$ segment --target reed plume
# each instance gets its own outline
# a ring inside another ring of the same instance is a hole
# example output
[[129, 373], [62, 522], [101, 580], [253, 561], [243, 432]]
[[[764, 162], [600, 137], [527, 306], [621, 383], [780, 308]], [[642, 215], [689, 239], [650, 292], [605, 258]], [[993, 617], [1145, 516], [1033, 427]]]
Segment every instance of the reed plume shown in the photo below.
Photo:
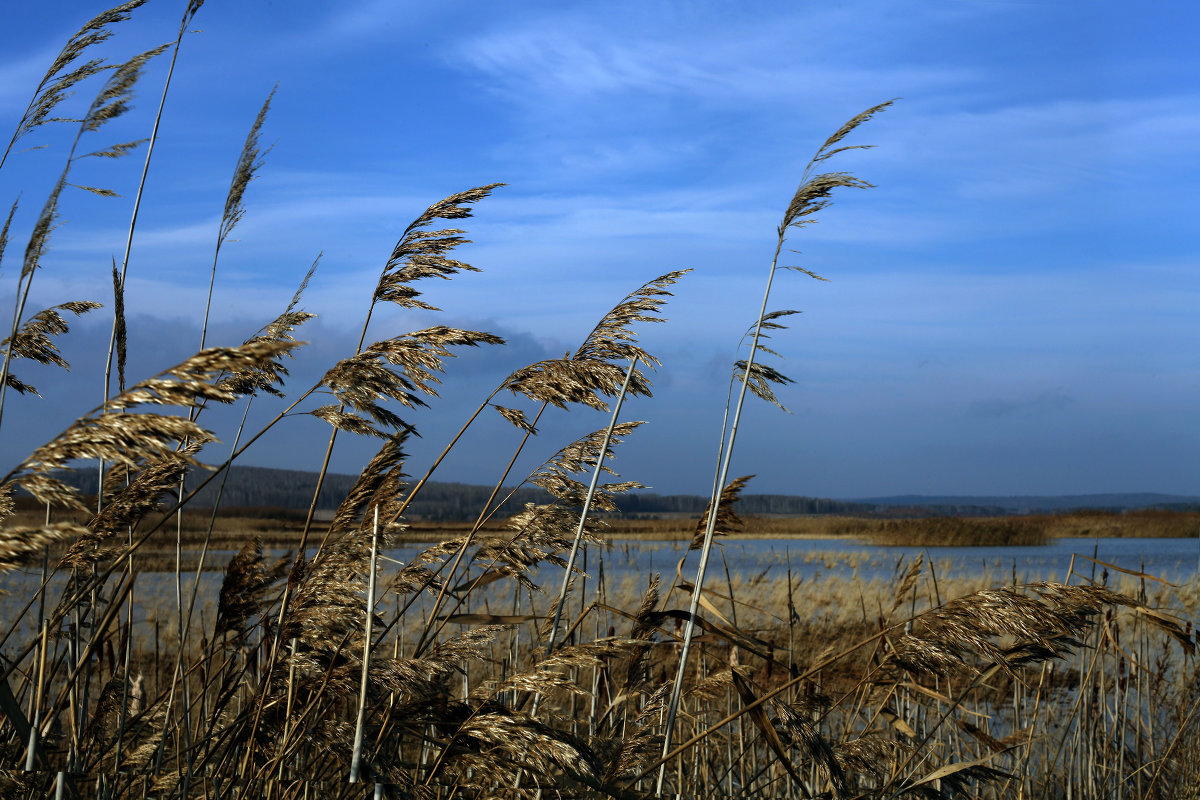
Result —
[[[79, 316], [102, 305], [91, 301], [71, 301], [39, 311], [22, 325], [14, 337], [5, 337], [0, 346], [11, 350], [12, 358], [25, 358], [41, 364], [56, 365], [68, 371], [70, 367], [51, 337], [69, 333], [69, 325], [59, 312], [67, 311]], [[8, 386], [21, 393], [40, 395], [35, 388], [22, 382], [9, 372], [6, 378]]]
[[[94, 459], [132, 467], [144, 462], [157, 462], [173, 456], [185, 440], [204, 442], [211, 440], [211, 434], [187, 418], [147, 412], [117, 415], [101, 413], [114, 410], [129, 411], [144, 405], [193, 407], [207, 401], [230, 403], [238, 396], [232, 389], [213, 383], [220, 373], [249, 369], [264, 359], [276, 360], [295, 346], [294, 342], [257, 342], [237, 348], [209, 348], [152, 378], [140, 382], [79, 419], [51, 441], [36, 450], [0, 480], [0, 486], [11, 484], [23, 488], [43, 503], [83, 508], [78, 491], [53, 476], [57, 471], [64, 470], [76, 459]], [[185, 455], [183, 459], [191, 465], [195, 460]]]
[[[104, 197], [112, 197], [116, 194], [108, 189], [71, 183], [68, 179], [74, 164], [81, 157], [119, 158], [132, 150], [139, 142], [124, 142], [78, 156], [76, 151], [84, 135], [98, 130], [104, 125], [129, 110], [134, 87], [149, 61], [164, 51], [165, 45], [148, 50], [112, 68], [112, 72], [78, 124], [78, 129], [62, 171], [46, 199], [30, 234], [16, 288], [16, 298], [9, 338], [0, 372], [0, 422], [2, 418], [16, 342], [35, 274], [47, 251], [50, 237], [59, 220], [59, 204], [63, 190], [69, 185]], [[75, 59], [89, 46], [105, 39], [111, 32], [104, 30], [107, 25], [128, 19], [128, 12], [143, 3], [133, 1], [94, 18], [66, 46], [39, 88], [9, 147], [21, 136], [49, 119], [45, 116], [62, 98], [61, 91], [76, 81], [100, 71], [100, 63], [92, 61], [46, 86], [53, 76]]]
[[262, 613], [270, 603], [268, 592], [274, 584], [286, 577], [288, 561], [286, 557], [269, 562], [264, 556], [261, 538], [255, 538], [246, 542], [230, 561], [226, 568], [218, 598], [217, 616], [214, 625], [214, 637], [218, 638], [227, 635], [229, 640], [235, 642], [243, 641], [249, 636], [251, 619]]
[[[716, 507], [716, 519], [713, 525], [714, 531], [713, 535], [725, 535], [739, 531], [744, 527], [744, 523], [733, 507], [748, 482], [755, 476], [750, 475], [737, 478], [723, 488]], [[714, 512], [710, 503], [698, 522], [691, 542], [688, 547], [689, 551], [700, 549], [704, 543], [705, 533], [709, 526], [709, 518]]]
[[131, 12], [144, 4], [147, 0], [131, 0], [103, 12], [87, 22], [68, 40], [45, 73], [24, 112], [0, 160], [1, 168], [16, 142], [43, 125], [53, 122], [73, 122], [78, 120], [65, 119], [49, 116], [70, 94], [70, 89], [82, 81], [111, 67], [99, 59], [91, 59], [68, 70], [91, 48], [105, 41], [112, 36], [112, 26], [129, 19]]

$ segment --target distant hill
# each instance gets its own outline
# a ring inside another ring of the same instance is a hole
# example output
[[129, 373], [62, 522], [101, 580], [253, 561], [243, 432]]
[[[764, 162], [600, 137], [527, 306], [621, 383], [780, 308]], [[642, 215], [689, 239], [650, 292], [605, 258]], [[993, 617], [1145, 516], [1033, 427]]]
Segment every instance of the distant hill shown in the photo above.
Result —
[[[316, 472], [244, 466], [233, 466], [221, 491], [221, 504], [224, 509], [250, 507], [307, 510], [311, 503], [318, 476]], [[409, 517], [441, 520], [474, 519], [491, 493], [491, 487], [473, 486], [458, 483], [430, 482], [422, 490], [408, 511]], [[336, 509], [352, 487], [358, 476], [330, 472], [322, 483], [317, 508], [325, 510]], [[526, 502], [544, 503], [550, 497], [540, 490], [522, 489], [501, 506], [501, 514], [510, 515], [523, 509]], [[70, 473], [65, 479], [85, 493], [96, 493], [97, 473], [89, 471], [82, 473]], [[197, 501], [201, 506], [212, 504], [222, 483], [219, 477], [198, 494]], [[192, 476], [188, 481], [194, 486], [198, 478]]]
[[[773, 494], [746, 494], [738, 501], [737, 512], [747, 515], [851, 515], [896, 517], [913, 516], [996, 516], [1089, 509], [1123, 510], [1138, 508], [1200, 509], [1200, 497], [1147, 493], [1058, 496], [938, 496], [906, 495], [842, 500]], [[222, 492], [223, 508], [260, 507], [302, 510], [308, 509], [318, 479], [315, 472], [244, 466], [233, 466]], [[451, 520], [474, 518], [491, 494], [491, 488], [451, 482], [429, 482], [411, 506], [408, 515], [414, 519]], [[701, 515], [708, 499], [698, 495], [665, 495], [639, 491], [618, 498], [621, 513], [631, 516]], [[323, 483], [317, 508], [335, 509], [352, 486], [357, 476], [329, 473]], [[503, 516], [519, 512], [526, 503], [548, 503], [549, 495], [538, 489], [520, 489], [500, 508]], [[96, 472], [85, 471], [67, 474], [68, 481], [86, 493], [96, 492]], [[218, 479], [200, 493], [200, 504], [211, 504], [216, 495]]]
[[[231, 467], [221, 495], [223, 508], [255, 507], [307, 510], [316, 487], [317, 472], [243, 466]], [[490, 495], [493, 487], [431, 481], [422, 490], [407, 512], [411, 519], [449, 520], [474, 519]], [[861, 504], [817, 498], [780, 495], [747, 495], [738, 505], [739, 512], [747, 514], [853, 514], [872, 513], [872, 508]], [[633, 516], [654, 516], [680, 514], [700, 515], [706, 506], [708, 499], [697, 495], [662, 495], [651, 493], [637, 493], [618, 497], [621, 513]], [[323, 481], [318, 503], [318, 509], [335, 509], [346, 495], [357, 476], [331, 473]], [[540, 489], [522, 488], [501, 506], [501, 514], [510, 515], [522, 510], [526, 503], [547, 503], [552, 498]], [[97, 485], [96, 472], [68, 473], [64, 478], [85, 493], [95, 493]], [[203, 489], [197, 500], [202, 504], [212, 504], [220, 479]], [[500, 496], [506, 496], [510, 490], [506, 488]]]

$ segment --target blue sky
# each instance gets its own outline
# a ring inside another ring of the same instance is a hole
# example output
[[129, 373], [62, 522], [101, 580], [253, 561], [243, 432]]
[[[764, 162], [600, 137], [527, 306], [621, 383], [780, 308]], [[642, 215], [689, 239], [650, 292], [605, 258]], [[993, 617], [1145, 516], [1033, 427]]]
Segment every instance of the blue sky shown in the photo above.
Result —
[[[661, 359], [654, 398], [630, 403], [626, 416], [649, 422], [618, 451], [617, 470], [664, 493], [706, 493], [711, 482], [728, 376], [738, 339], [757, 313], [778, 221], [812, 152], [849, 116], [894, 96], [898, 103], [855, 133], [851, 143], [876, 145], [829, 162], [877, 185], [845, 194], [789, 242], [795, 262], [831, 279], [827, 284], [790, 274], [777, 283], [770, 307], [804, 310], [771, 344], [787, 358], [772, 364], [797, 381], [779, 393], [791, 416], [755, 400], [744, 422], [732, 471], [759, 475], [747, 491], [847, 497], [893, 494], [1045, 494], [1133, 491], [1198, 494], [1200, 379], [1200, 238], [1195, 218], [1200, 171], [1200, 58], [1193, 48], [1200, 12], [1192, 3], [1038, 2], [719, 2], [556, 3], [208, 2], [184, 40], [148, 184], [127, 284], [132, 376], [154, 372], [194, 352], [224, 192], [249, 124], [273, 85], [280, 84], [261, 138], [273, 147], [246, 196], [247, 214], [217, 266], [213, 341], [238, 342], [282, 310], [315, 255], [325, 253], [303, 305], [317, 314], [289, 386], [306, 386], [352, 348], [379, 270], [403, 227], [432, 201], [471, 185], [507, 182], [466, 224], [474, 244], [459, 254], [483, 271], [424, 288], [443, 314], [382, 313], [370, 329], [375, 339], [438, 323], [495, 331], [511, 344], [451, 361], [442, 397], [410, 417], [424, 436], [410, 446], [410, 472], [419, 474], [479, 401], [513, 368], [574, 349], [603, 313], [638, 285], [672, 269], [692, 268], [665, 309], [668, 324], [642, 327], [644, 346]], [[143, 153], [79, 166], [76, 180], [121, 192], [120, 200], [72, 192], [34, 288], [31, 309], [74, 299], [110, 300], [109, 260], [119, 257]], [[95, 362], [104, 356], [108, 324], [97, 311], [61, 342], [71, 373], [20, 365], [17, 373], [46, 396], [8, 398], [0, 457], [9, 465], [100, 401]], [[36, 3], [0, 32], [0, 127], [8, 136], [61, 43], [105, 5], [76, 1]], [[16, 267], [32, 218], [61, 166], [67, 127], [39, 129], [0, 172], [0, 201], [22, 200], [0, 279], [0, 308], [11, 309]], [[500, 474], [517, 438], [498, 418], [478, 426], [437, 477], [485, 484]], [[324, 449], [323, 423], [297, 418], [264, 439], [246, 463], [316, 469]], [[174, 38], [184, 3], [150, 0], [104, 47], [114, 61]], [[147, 135], [168, 62], [164, 56], [146, 72], [132, 113], [95, 135], [95, 146]], [[549, 418], [523, 464], [530, 468], [574, 437], [605, 425], [605, 416], [579, 409]], [[332, 468], [355, 473], [374, 445], [341, 439]], [[232, 411], [209, 421], [227, 439]]]

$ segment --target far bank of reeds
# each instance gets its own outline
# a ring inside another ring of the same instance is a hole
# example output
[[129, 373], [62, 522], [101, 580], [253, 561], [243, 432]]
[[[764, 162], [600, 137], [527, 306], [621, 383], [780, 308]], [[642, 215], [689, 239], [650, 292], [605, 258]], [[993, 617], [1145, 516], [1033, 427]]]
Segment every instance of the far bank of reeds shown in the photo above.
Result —
[[[892, 519], [845, 516], [742, 516], [739, 528], [726, 532], [725, 537], [760, 539], [846, 539], [879, 546], [924, 547], [968, 547], [1041, 546], [1062, 538], [1194, 538], [1200, 536], [1200, 512], [1147, 509], [1121, 512], [1086, 510], [1057, 514], [1017, 515], [998, 517], [931, 517]], [[237, 550], [247, 538], [257, 537], [269, 551], [294, 549], [302, 538], [306, 515], [302, 510], [267, 507], [222, 507], [214, 519], [208, 510], [184, 509], [175, 530], [161, 531], [143, 544], [143, 552], [173, 552], [179, 541], [184, 552], [198, 553], [207, 540], [213, 550]], [[696, 532], [697, 516], [683, 514], [654, 518], [630, 518], [603, 514], [609, 539], [690, 541]], [[397, 541], [413, 543], [440, 541], [467, 533], [476, 525], [468, 521], [434, 521], [415, 519], [397, 537]], [[9, 524], [30, 527], [44, 519], [45, 509], [28, 498], [18, 498]], [[86, 513], [65, 511], [59, 518], [81, 524], [88, 522]], [[480, 528], [495, 531], [502, 528], [503, 520], [491, 520]]]
[[[1035, 546], [1049, 543], [1058, 538], [1184, 538], [1200, 536], [1200, 512], [1139, 510], [1126, 512], [1082, 511], [1060, 514], [993, 517], [936, 517], [893, 519], [840, 516], [744, 516], [740, 527], [725, 534], [732, 538], [760, 538], [853, 539], [880, 546], [952, 547]], [[654, 519], [607, 518], [608, 535], [617, 538], [689, 540], [695, 535], [696, 518], [681, 515]], [[406, 535], [433, 540], [465, 526], [461, 522], [415, 522]]]

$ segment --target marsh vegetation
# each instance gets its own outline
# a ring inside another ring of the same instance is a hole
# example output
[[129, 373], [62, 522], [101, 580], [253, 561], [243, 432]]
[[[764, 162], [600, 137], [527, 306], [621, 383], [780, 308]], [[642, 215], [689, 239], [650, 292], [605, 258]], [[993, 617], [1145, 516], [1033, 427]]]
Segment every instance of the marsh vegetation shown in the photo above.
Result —
[[[598, 557], [611, 528], [601, 514], [636, 481], [602, 481], [606, 459], [640, 424], [619, 418], [623, 398], [652, 393], [646, 370], [658, 361], [639, 345], [638, 326], [658, 320], [680, 271], [653, 278], [619, 299], [564, 357], [530, 364], [488, 388], [462, 430], [486, 413], [511, 422], [514, 454], [530, 446], [543, 415], [576, 405], [607, 414], [608, 424], [554, 452], [523, 480], [504, 469], [472, 522], [397, 560], [395, 546], [411, 535], [404, 516], [442, 462], [407, 463], [412, 408], [435, 403], [437, 379], [456, 348], [502, 346], [494, 334], [437, 325], [375, 340], [371, 322], [377, 307], [432, 311], [419, 288], [427, 278], [458, 279], [476, 268], [456, 258], [467, 220], [499, 184], [466, 189], [419, 210], [387, 254], [365, 308], [359, 343], [309, 388], [283, 387], [289, 357], [312, 314], [301, 308], [308, 276], [282, 312], [240, 343], [199, 341], [196, 355], [152, 377], [125, 376], [124, 263], [113, 263], [112, 334], [102, 402], [0, 477], [0, 570], [32, 577], [32, 588], [6, 600], [0, 635], [0, 796], [132, 798], [480, 797], [1163, 798], [1197, 797], [1200, 690], [1193, 653], [1194, 588], [1169, 587], [1146, 574], [1122, 575], [1120, 587], [1083, 577], [992, 587], [909, 560], [884, 582], [850, 585], [838, 579], [766, 581], [721, 561], [713, 541], [740, 529], [735, 503], [746, 480], [728, 474], [747, 392], [771, 402], [786, 377], [762, 360], [773, 355], [762, 340], [791, 312], [769, 310], [784, 242], [843, 190], [870, 186], [847, 172], [823, 172], [851, 134], [889, 104], [853, 116], [818, 148], [779, 224], [762, 305], [734, 363], [710, 510], [684, 528], [698, 571], [607, 581]], [[309, 511], [293, 519], [249, 522], [218, 583], [199, 580], [211, 552], [235, 544], [215, 537], [217, 512], [194, 505], [196, 494], [250, 455], [262, 434], [300, 414], [329, 423], [322, 476], [340, 436], [373, 437], [379, 447], [329, 521], [316, 518], [319, 484]], [[150, 158], [153, 142], [102, 142], [152, 58], [175, 58], [201, 2], [189, 2], [175, 42], [112, 65], [85, 58], [142, 4], [135, 0], [96, 17], [69, 41], [36, 90], [8, 148], [50, 125], [76, 126], [79, 149], [110, 159]], [[66, 366], [55, 345], [75, 314], [97, 313], [97, 299], [71, 299], [38, 311], [25, 307], [68, 198], [78, 190], [71, 173], [82, 156], [74, 145], [16, 257], [13, 316], [0, 377], [0, 401], [34, 389], [20, 378], [28, 360]], [[246, 212], [245, 191], [264, 162], [258, 140], [272, 101], [266, 100], [238, 157], [215, 240], [212, 280], [219, 280], [220, 251]], [[278, 409], [266, 424], [219, 444], [205, 427], [206, 409], [252, 403]], [[537, 486], [554, 499], [502, 519], [496, 512], [514, 482]], [[59, 476], [84, 469], [98, 472], [98, 495], [88, 499]], [[909, 524], [885, 522], [862, 532], [843, 519], [850, 535], [908, 538]], [[78, 111], [61, 108], [71, 89], [101, 84], [95, 101]], [[147, 597], [144, 575], [170, 563], [170, 591]], [[0, 249], [18, 237], [8, 214]], [[982, 536], [1009, 534], [981, 521]]]

